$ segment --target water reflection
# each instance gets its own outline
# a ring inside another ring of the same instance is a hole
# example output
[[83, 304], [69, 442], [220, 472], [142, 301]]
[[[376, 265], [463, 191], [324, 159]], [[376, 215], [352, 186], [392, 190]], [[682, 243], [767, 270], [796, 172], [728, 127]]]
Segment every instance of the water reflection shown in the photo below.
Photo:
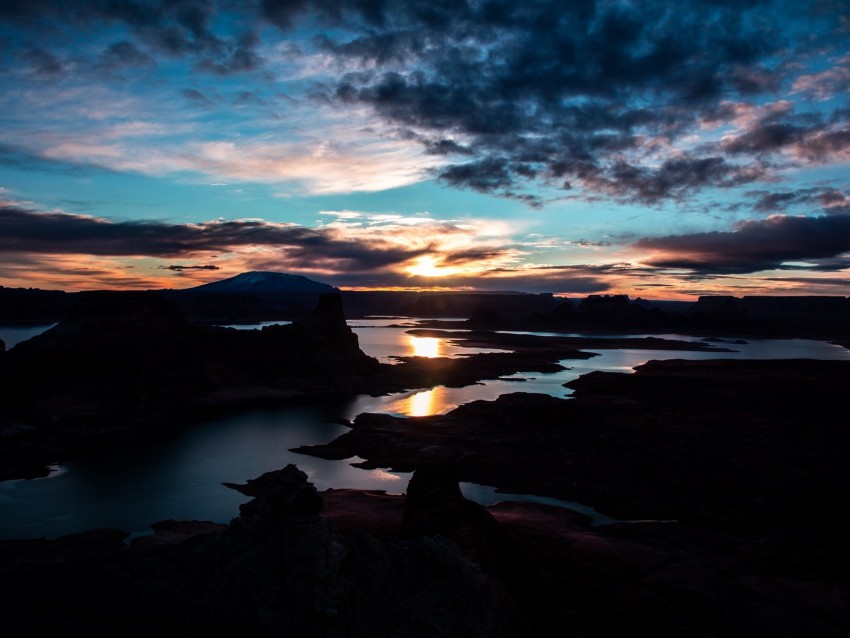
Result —
[[376, 413], [383, 413], [408, 417], [429, 416], [444, 413], [457, 406], [457, 393], [462, 388], [447, 388], [443, 386], [436, 386], [428, 390], [411, 391], [376, 397], [361, 395], [341, 408], [340, 412], [343, 418], [352, 419], [363, 412]]
[[435, 413], [433, 408], [434, 400], [434, 389], [431, 390], [417, 393], [410, 398], [410, 405], [409, 414], [412, 416], [427, 416]]
[[440, 347], [442, 340], [437, 338], [429, 337], [419, 337], [408, 335], [414, 356], [430, 358], [436, 358], [441, 356]]
[[324, 443], [346, 432], [345, 426], [329, 422], [337, 413], [336, 406], [320, 407], [289, 407], [244, 412], [209, 421], [201, 427], [183, 429], [167, 440], [140, 444], [120, 455], [98, 455], [63, 464], [62, 470], [43, 480], [0, 481], [0, 538], [51, 537], [89, 529], [110, 527], [124, 529], [136, 535], [150, 532], [150, 523], [168, 518], [207, 520], [228, 523], [248, 497], [223, 486], [224, 481], [239, 483], [294, 462], [320, 490], [336, 487], [384, 490], [392, 494], [405, 491], [410, 474], [379, 469], [366, 471], [350, 465], [364, 459], [355, 458], [337, 462], [294, 453], [289, 449], [299, 445]]

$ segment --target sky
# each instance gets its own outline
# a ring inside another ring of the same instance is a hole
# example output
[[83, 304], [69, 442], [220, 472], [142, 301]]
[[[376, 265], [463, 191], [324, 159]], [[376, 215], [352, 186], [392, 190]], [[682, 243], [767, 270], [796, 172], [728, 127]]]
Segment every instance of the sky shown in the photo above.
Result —
[[511, 290], [571, 295], [620, 294], [653, 299], [691, 299], [698, 295], [850, 295], [850, 2], [846, 0], [694, 0], [683, 2], [608, 0], [85, 0], [0, 0], [0, 285], [71, 290], [185, 288], [252, 270], [288, 271], [348, 289]]

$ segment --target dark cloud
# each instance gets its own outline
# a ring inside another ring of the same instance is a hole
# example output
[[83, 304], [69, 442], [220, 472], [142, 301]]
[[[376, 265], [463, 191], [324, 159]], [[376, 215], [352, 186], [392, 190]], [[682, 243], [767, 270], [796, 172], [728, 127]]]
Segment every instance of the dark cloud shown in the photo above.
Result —
[[122, 40], [109, 45], [101, 54], [98, 63], [98, 67], [108, 69], [122, 69], [136, 67], [143, 67], [155, 65], [152, 57], [143, 51], [130, 41]]
[[385, 243], [378, 236], [371, 242], [345, 240], [329, 229], [310, 229], [298, 226], [274, 224], [261, 221], [220, 221], [197, 224], [173, 224], [152, 221], [116, 222], [87, 216], [35, 211], [9, 204], [0, 206], [0, 253], [84, 254], [110, 256], [135, 256], [142, 255], [166, 258], [189, 257], [200, 252], [223, 252], [240, 247], [258, 245], [277, 250], [277, 261], [303, 268], [325, 268], [333, 270], [365, 271], [397, 264], [426, 253], [428, 249], [404, 249]]
[[753, 182], [762, 178], [766, 171], [763, 165], [757, 163], [742, 166], [728, 162], [723, 157], [682, 157], [664, 161], [659, 167], [654, 168], [617, 161], [605, 171], [590, 171], [580, 176], [580, 182], [591, 191], [603, 193], [621, 199], [630, 199], [650, 204], [666, 199], [681, 199], [705, 187], [729, 188]]
[[744, 195], [756, 199], [752, 206], [754, 211], [762, 213], [781, 213], [793, 206], [817, 204], [821, 206], [826, 213], [835, 214], [850, 214], [850, 195], [846, 194], [840, 190], [832, 187], [814, 187], [799, 189], [792, 191], [750, 191]]
[[505, 158], [489, 157], [478, 161], [451, 166], [440, 172], [439, 177], [450, 185], [470, 188], [482, 192], [496, 191], [506, 189], [514, 183], [514, 177], [511, 167], [511, 162]]
[[215, 50], [216, 55], [204, 58], [199, 63], [197, 68], [223, 76], [258, 70], [262, 67], [265, 61], [255, 51], [260, 41], [255, 32], [251, 31], [244, 34], [228, 44], [223, 44]]
[[0, 165], [10, 166], [19, 169], [51, 173], [55, 172], [73, 175], [89, 175], [98, 173], [109, 172], [106, 168], [43, 157], [28, 150], [17, 146], [0, 143]]
[[[729, 187], [764, 178], [768, 167], [761, 155], [796, 144], [810, 156], [823, 158], [844, 148], [844, 135], [813, 123], [807, 127], [779, 118], [738, 138], [726, 148], [696, 152], [685, 158], [670, 158], [662, 166], [640, 159], [649, 143], [670, 144], [689, 131], [722, 100], [771, 94], [786, 82], [794, 70], [779, 64], [793, 44], [783, 36], [782, 23], [790, 14], [810, 20], [803, 10], [782, 2], [696, 2], [682, 12], [665, 3], [523, 2], [493, 0], [476, 3], [437, 4], [428, 12], [422, 3], [336, 2], [336, 16], [362, 26], [362, 33], [346, 41], [324, 41], [325, 48], [337, 56], [354, 58], [378, 68], [346, 76], [324, 97], [347, 103], [369, 104], [390, 122], [418, 130], [465, 137], [464, 149], [475, 157], [445, 168], [439, 176], [449, 185], [502, 194], [517, 194], [526, 183], [541, 182], [560, 188], [581, 185], [587, 190], [650, 203], [711, 187]], [[290, 28], [307, 4], [265, 1], [266, 17], [283, 28]], [[421, 138], [430, 153], [438, 148]]]
[[32, 47], [27, 49], [23, 52], [23, 58], [37, 76], [49, 79], [55, 79], [64, 75], [66, 70], [65, 65], [61, 59], [49, 51], [39, 48]]
[[208, 109], [213, 109], [217, 107], [214, 101], [213, 101], [203, 93], [196, 89], [185, 88], [180, 91], [180, 94], [193, 106]]
[[810, 162], [826, 162], [838, 157], [846, 158], [850, 157], [850, 123], [845, 123], [844, 128], [837, 130], [818, 131], [814, 134], [808, 136], [797, 145], [795, 152]]
[[[699, 273], [747, 273], [780, 268], [787, 261], [832, 260], [850, 251], [850, 215], [827, 215], [816, 217], [803, 217], [775, 215], [766, 219], [741, 222], [733, 231], [724, 232], [720, 231], [642, 239], [635, 243], [635, 247], [659, 253], [645, 261], [654, 267], [686, 269]], [[821, 270], [835, 270], [836, 261], [824, 263], [822, 268], [816, 263], [806, 269]]]
[[442, 262], [446, 265], [462, 265], [500, 257], [504, 255], [504, 249], [471, 249], [451, 253], [446, 255]]
[[467, 147], [457, 143], [456, 141], [448, 139], [422, 139], [427, 153], [435, 155], [448, 155], [452, 154], [467, 155], [472, 155], [473, 151]]
[[[581, 294], [602, 293], [611, 289], [610, 283], [596, 273], [586, 270], [582, 267], [568, 267], [559, 270], [519, 269], [514, 270], [498, 269], [478, 273], [473, 276], [455, 276], [435, 278], [408, 275], [386, 271], [378, 272], [348, 273], [315, 273], [315, 277], [338, 287], [364, 286], [379, 288], [383, 287], [420, 288], [425, 289], [435, 286], [484, 291], [522, 291], [532, 293], [570, 293]], [[264, 261], [251, 267], [271, 269], [280, 268], [280, 263]]]
[[811, 129], [807, 129], [788, 123], [768, 123], [753, 128], [723, 144], [723, 149], [732, 154], [759, 154], [770, 153], [799, 142], [811, 133]]
[[210, 265], [200, 265], [190, 266], [172, 265], [167, 266], [160, 266], [160, 269], [164, 269], [168, 270], [181, 272], [187, 270], [205, 270], [214, 271], [221, 270], [220, 266]]
[[[730, 156], [762, 158], [781, 155], [791, 160], [812, 163], [825, 163], [843, 160], [850, 156], [850, 114], [844, 109], [837, 109], [827, 114], [808, 113], [798, 114], [791, 112], [789, 102], [786, 107], [768, 111], [760, 117], [754, 117], [737, 131], [724, 136], [724, 140], [719, 145], [707, 145], [706, 149], [722, 152]], [[707, 116], [706, 121], [722, 122], [722, 118], [735, 116], [736, 105], [728, 104], [714, 110]]]
[[96, 33], [111, 27], [123, 30], [128, 37], [107, 50], [93, 65], [101, 64], [130, 66], [148, 63], [151, 54], [168, 58], [190, 57], [197, 59], [197, 68], [220, 75], [251, 71], [262, 65], [263, 61], [255, 51], [259, 41], [251, 30], [236, 34], [218, 35], [216, 27], [221, 13], [227, 10], [245, 14], [237, 23], [245, 19], [251, 23], [252, 3], [239, 7], [215, 0], [28, 0], [24, 2], [13, 0], [0, 0], [0, 35], [5, 35], [0, 48], [14, 48], [14, 43], [22, 37], [49, 42], [64, 43], [75, 37], [84, 37], [88, 33]]

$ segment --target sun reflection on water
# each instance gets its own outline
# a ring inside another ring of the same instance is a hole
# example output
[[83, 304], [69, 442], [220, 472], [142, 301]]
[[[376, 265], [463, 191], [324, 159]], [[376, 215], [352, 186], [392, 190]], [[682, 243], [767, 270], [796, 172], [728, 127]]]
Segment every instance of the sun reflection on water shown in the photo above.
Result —
[[409, 405], [407, 413], [411, 416], [427, 416], [435, 414], [434, 406], [435, 402], [435, 388], [427, 391], [416, 393], [409, 398]]
[[413, 356], [432, 358], [436, 358], [441, 356], [441, 339], [430, 337], [421, 337], [409, 336], [410, 342], [410, 346], [413, 351]]
[[380, 405], [380, 411], [385, 413], [412, 417], [429, 416], [437, 414], [442, 414], [457, 406], [457, 398], [451, 396], [452, 390], [441, 385], [428, 390], [406, 393]]

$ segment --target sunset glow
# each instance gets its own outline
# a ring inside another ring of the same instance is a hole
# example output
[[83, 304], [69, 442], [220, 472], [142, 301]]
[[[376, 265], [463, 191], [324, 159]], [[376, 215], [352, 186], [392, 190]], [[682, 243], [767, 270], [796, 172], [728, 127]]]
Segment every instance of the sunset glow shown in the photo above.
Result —
[[0, 10], [3, 91], [0, 110], [0, 286], [76, 289], [186, 288], [252, 270], [286, 271], [353, 290], [514, 290], [575, 295], [614, 293], [684, 300], [703, 294], [850, 295], [850, 43], [847, 4], [814, 2], [698, 3], [674, 10], [666, 3], [623, 2], [533, 3], [458, 2], [420, 11], [417, 3], [339, 3], [332, 12], [322, 3], [141, 2], [137, 3], [13, 3], [15, 10]]
[[431, 256], [424, 256], [417, 259], [415, 264], [407, 269], [410, 274], [423, 277], [445, 277], [458, 274], [459, 269], [455, 268], [446, 268], [439, 266], [436, 258]]

